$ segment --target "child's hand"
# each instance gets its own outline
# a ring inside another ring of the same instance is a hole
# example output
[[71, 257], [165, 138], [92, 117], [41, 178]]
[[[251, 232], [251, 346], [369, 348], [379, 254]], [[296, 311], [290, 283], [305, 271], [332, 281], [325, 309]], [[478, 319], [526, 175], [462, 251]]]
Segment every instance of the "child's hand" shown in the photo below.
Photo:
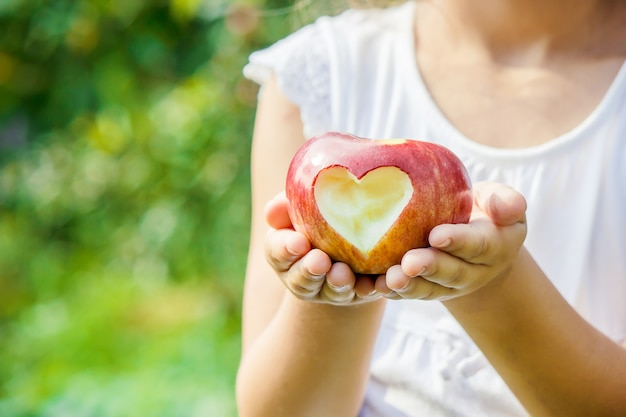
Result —
[[387, 272], [385, 280], [379, 279], [376, 284], [377, 290], [390, 299], [402, 299], [446, 300], [470, 293], [506, 275], [517, 257], [526, 235], [526, 223], [525, 218], [526, 202], [521, 194], [502, 184], [482, 182], [474, 185], [474, 207], [469, 224], [441, 225], [432, 230], [429, 237], [430, 248], [416, 249], [407, 252], [399, 265], [392, 266]]
[[355, 275], [345, 263], [333, 263], [326, 253], [318, 249], [312, 248], [310, 243], [304, 235], [294, 231], [287, 209], [288, 202], [284, 194], [280, 194], [266, 205], [265, 212], [267, 223], [273, 229], [267, 234], [265, 251], [267, 260], [279, 276], [286, 288], [299, 299], [339, 305], [357, 304], [376, 299], [382, 297], [375, 290], [373, 277]]

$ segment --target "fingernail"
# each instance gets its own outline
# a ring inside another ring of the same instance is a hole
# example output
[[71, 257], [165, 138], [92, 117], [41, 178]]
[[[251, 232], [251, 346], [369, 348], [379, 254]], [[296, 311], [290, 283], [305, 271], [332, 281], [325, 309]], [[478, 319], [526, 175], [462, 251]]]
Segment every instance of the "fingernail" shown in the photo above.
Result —
[[335, 292], [340, 293], [344, 293], [349, 291], [353, 288], [351, 287], [353, 286], [349, 285], [335, 286], [329, 283], [328, 282], [329, 287]]
[[[416, 274], [415, 275], [411, 275], [408, 277], [412, 278], [416, 278], [421, 276], [425, 276], [426, 268], [427, 267], [423, 266], [420, 271]], [[410, 281], [408, 281], [407, 286], [409, 282], [410, 284]]]
[[399, 292], [403, 292], [409, 289], [410, 285], [411, 285], [412, 279], [409, 279], [403, 287], [395, 291]]
[[285, 247], [289, 254], [296, 256], [300, 256], [304, 254], [305, 250], [303, 243], [302, 237], [295, 233], [289, 233], [286, 238]]
[[380, 294], [375, 290], [373, 290], [367, 294], [363, 297], [361, 298], [366, 299], [371, 299], [376, 297]]
[[285, 247], [285, 248], [290, 255], [296, 256], [300, 255], [297, 250], [296, 251], [290, 243], [287, 243]]
[[452, 242], [450, 238], [447, 238], [442, 242], [437, 245], [437, 248], [446, 248], [450, 246]]
[[361, 296], [359, 296], [363, 299], [368, 299], [373, 297], [377, 295], [377, 292], [374, 288], [373, 290], [366, 294], [364, 294]]
[[307, 276], [308, 275], [309, 275], [309, 279], [316, 281], [325, 279], [325, 275], [324, 273], [320, 274], [316, 274], [312, 272], [308, 269], [306, 269]]

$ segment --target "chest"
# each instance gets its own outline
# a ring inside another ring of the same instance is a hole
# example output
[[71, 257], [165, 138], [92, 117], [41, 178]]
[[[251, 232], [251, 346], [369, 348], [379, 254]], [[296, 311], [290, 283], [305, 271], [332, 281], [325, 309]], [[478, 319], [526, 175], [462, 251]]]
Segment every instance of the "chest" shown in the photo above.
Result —
[[596, 62], [585, 62], [574, 65], [556, 65], [552, 66], [532, 65], [500, 65], [473, 60], [460, 56], [440, 57], [434, 58], [418, 54], [418, 63], [426, 86], [439, 109], [460, 132], [472, 140], [485, 145], [501, 148], [521, 148], [539, 145], [567, 133], [582, 123], [599, 106], [610, 87], [623, 62], [620, 58]]

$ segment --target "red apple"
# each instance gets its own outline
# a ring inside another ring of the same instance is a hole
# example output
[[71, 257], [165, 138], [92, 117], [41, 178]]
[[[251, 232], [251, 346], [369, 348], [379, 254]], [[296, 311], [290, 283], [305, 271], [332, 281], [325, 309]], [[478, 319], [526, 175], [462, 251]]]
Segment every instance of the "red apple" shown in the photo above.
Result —
[[464, 165], [450, 150], [437, 144], [407, 139], [379, 140], [362, 138], [340, 133], [330, 132], [308, 140], [298, 151], [291, 162], [286, 179], [286, 194], [289, 201], [289, 213], [295, 229], [305, 235], [315, 247], [325, 251], [333, 260], [347, 263], [355, 273], [370, 274], [383, 274], [390, 266], [399, 263], [403, 255], [410, 249], [428, 246], [428, 235], [434, 226], [446, 223], [468, 223], [472, 207], [471, 183]]

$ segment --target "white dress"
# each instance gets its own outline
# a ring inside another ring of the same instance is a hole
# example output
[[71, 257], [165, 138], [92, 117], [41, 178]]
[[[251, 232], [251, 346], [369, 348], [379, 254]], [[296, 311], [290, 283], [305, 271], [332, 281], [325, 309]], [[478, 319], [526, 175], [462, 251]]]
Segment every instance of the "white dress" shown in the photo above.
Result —
[[[254, 53], [244, 71], [246, 76], [262, 84], [269, 74], [274, 73], [284, 93], [300, 107], [306, 136], [333, 130], [374, 138], [412, 138], [437, 142], [451, 149], [463, 160], [473, 181], [492, 180], [507, 183], [522, 193], [528, 201], [528, 235], [525, 245], [565, 298], [591, 323], [615, 341], [626, 338], [626, 63], [598, 107], [575, 129], [542, 145], [521, 149], [499, 149], [478, 144], [463, 136], [445, 117], [430, 97], [417, 68], [413, 40], [414, 3], [409, 2], [391, 9], [348, 11], [337, 17], [323, 17], [265, 50]], [[371, 364], [371, 377], [360, 417], [523, 416], [527, 414], [479, 350], [440, 302], [408, 301], [389, 301]]]

